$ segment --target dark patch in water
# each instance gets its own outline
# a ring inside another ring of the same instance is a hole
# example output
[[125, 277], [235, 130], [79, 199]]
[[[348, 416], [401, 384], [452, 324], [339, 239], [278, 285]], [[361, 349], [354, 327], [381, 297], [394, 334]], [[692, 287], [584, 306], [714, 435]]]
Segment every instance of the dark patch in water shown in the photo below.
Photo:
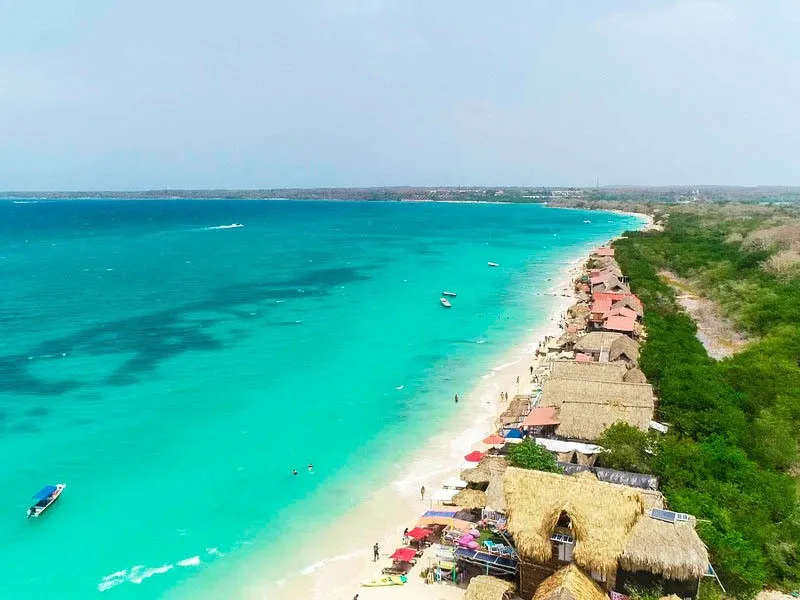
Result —
[[[24, 353], [0, 356], [0, 392], [5, 391], [30, 395], [56, 396], [91, 384], [85, 382], [69, 381], [52, 382], [37, 378], [30, 372], [28, 356], [54, 355], [85, 356], [93, 357], [120, 354], [133, 355], [108, 376], [105, 383], [115, 385], [126, 385], [138, 382], [141, 377], [156, 370], [162, 362], [191, 351], [216, 351], [227, 346], [204, 330], [231, 318], [241, 320], [254, 318], [244, 307], [261, 306], [263, 310], [281, 306], [273, 300], [328, 295], [339, 286], [370, 279], [361, 269], [348, 268], [321, 268], [280, 281], [260, 283], [256, 282], [231, 285], [213, 290], [207, 298], [190, 302], [180, 306], [90, 326], [68, 336], [41, 342]], [[192, 313], [213, 313], [221, 316], [192, 320]]]
[[25, 411], [25, 415], [29, 417], [38, 418], [44, 417], [50, 414], [50, 409], [43, 407], [34, 407]]

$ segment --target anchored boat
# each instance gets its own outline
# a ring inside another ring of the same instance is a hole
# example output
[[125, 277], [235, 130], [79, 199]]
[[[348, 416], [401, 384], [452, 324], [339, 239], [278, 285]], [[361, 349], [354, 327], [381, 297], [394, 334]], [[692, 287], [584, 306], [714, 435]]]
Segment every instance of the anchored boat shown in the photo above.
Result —
[[38, 517], [58, 499], [67, 484], [57, 484], [55, 485], [49, 485], [44, 487], [32, 497], [34, 504], [27, 510], [27, 518]]
[[451, 308], [452, 305], [451, 304], [445, 297], [441, 297], [440, 300], [441, 305], [446, 308]]
[[455, 297], [458, 295], [454, 292], [447, 291], [443, 291], [442, 294], [444, 296], [451, 297]]

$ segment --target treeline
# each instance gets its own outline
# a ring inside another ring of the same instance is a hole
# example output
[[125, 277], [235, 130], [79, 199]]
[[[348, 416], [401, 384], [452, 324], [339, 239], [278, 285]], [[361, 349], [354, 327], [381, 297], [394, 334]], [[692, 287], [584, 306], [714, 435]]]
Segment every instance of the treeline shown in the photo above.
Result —
[[[800, 422], [800, 291], [797, 286], [779, 282], [758, 267], [769, 252], [751, 252], [729, 240], [731, 228], [743, 226], [725, 221], [723, 207], [716, 216], [681, 213], [672, 215], [664, 232], [631, 233], [615, 243], [616, 257], [645, 306], [645, 321], [648, 337], [641, 354], [640, 365], [659, 395], [658, 419], [671, 425], [669, 433], [660, 440], [645, 466], [658, 475], [671, 509], [698, 516], [698, 531], [709, 548], [715, 568], [730, 593], [745, 598], [765, 586], [793, 589], [800, 583], [800, 512], [798, 508], [796, 482], [791, 474], [797, 462], [798, 426]], [[696, 336], [695, 323], [678, 307], [673, 290], [658, 277], [659, 269], [667, 269], [702, 283], [716, 299], [727, 302], [728, 311], [742, 327], [759, 338], [742, 352], [720, 362], [710, 359]]]

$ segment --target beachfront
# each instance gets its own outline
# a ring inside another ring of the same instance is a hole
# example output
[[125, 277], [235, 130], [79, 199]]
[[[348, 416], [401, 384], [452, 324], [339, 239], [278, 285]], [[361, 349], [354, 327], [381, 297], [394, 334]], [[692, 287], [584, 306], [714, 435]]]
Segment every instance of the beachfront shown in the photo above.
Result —
[[[487, 408], [460, 440], [450, 442], [450, 453], [443, 453], [444, 439], [433, 442], [448, 461], [429, 459], [425, 479], [408, 472], [396, 487], [378, 492], [354, 520], [336, 526], [361, 542], [365, 550], [316, 566], [316, 585], [303, 596], [366, 600], [392, 598], [455, 599], [550, 598], [565, 588], [581, 598], [623, 598], [627, 584], [653, 581], [684, 598], [693, 598], [709, 566], [707, 551], [694, 530], [694, 517], [668, 511], [655, 477], [595, 466], [603, 448], [595, 443], [607, 427], [620, 421], [641, 430], [662, 430], [666, 427], [652, 420], [656, 399], [637, 365], [639, 344], [647, 337], [641, 322], [645, 307], [631, 291], [610, 247], [601, 247], [568, 271], [568, 278], [552, 287], [560, 306], [539, 339], [493, 377], [491, 399], [488, 385], [479, 394]], [[560, 472], [546, 473], [509, 466], [514, 445], [533, 443], [551, 452]], [[388, 531], [384, 524], [390, 514], [395, 525]], [[454, 449], [463, 451], [463, 458], [452, 459]], [[653, 548], [654, 539], [661, 540], [659, 550]]]

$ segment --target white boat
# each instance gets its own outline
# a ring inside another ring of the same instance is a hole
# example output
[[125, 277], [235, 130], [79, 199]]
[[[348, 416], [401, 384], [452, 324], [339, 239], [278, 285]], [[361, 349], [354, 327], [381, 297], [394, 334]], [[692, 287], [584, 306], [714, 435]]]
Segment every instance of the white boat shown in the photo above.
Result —
[[458, 295], [454, 292], [444, 291], [442, 293], [443, 296], [450, 297], [455, 297]]
[[591, 220], [583, 220], [583, 223], [586, 224], [590, 224], [591, 222]]
[[57, 484], [55, 485], [48, 485], [43, 488], [33, 496], [34, 504], [27, 510], [27, 518], [37, 518], [58, 499], [67, 484]]
[[229, 225], [221, 225], [216, 228], [220, 229], [226, 229], [239, 228], [244, 226], [243, 224], [239, 223], [233, 223]]
[[499, 267], [499, 264], [494, 262], [488, 262], [488, 266], [491, 267]]
[[441, 305], [446, 308], [450, 308], [452, 306], [450, 302], [445, 297], [441, 297], [440, 300]]

